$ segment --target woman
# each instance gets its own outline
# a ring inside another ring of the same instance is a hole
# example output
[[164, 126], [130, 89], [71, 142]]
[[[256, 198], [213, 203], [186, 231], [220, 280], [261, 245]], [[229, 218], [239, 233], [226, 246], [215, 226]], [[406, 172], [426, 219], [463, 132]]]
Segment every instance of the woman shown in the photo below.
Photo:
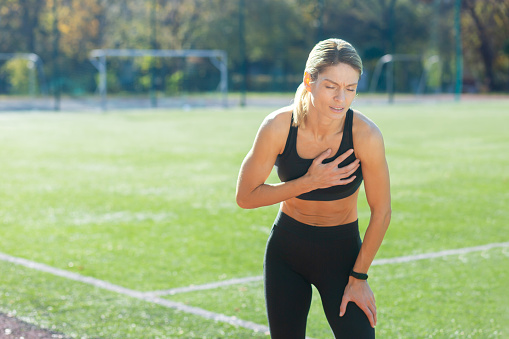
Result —
[[[236, 197], [238, 205], [243, 208], [253, 208], [280, 203], [280, 209], [268, 240], [264, 264], [265, 295], [271, 338], [304, 338], [312, 293], [311, 284], [315, 285], [320, 294], [325, 314], [336, 338], [374, 338], [377, 316], [374, 296], [367, 282], [367, 272], [381, 244], [391, 217], [389, 174], [382, 135], [374, 123], [356, 110], [350, 109], [362, 70], [362, 62], [356, 51], [348, 42], [338, 39], [328, 39], [317, 44], [311, 52], [307, 61], [303, 81], [297, 90], [293, 107], [283, 108], [267, 116], [260, 127], [252, 147], [243, 162], [239, 174]], [[357, 202], [359, 187], [363, 179], [371, 217], [362, 243], [358, 229]], [[278, 184], [265, 184], [274, 164], [281, 180]]]

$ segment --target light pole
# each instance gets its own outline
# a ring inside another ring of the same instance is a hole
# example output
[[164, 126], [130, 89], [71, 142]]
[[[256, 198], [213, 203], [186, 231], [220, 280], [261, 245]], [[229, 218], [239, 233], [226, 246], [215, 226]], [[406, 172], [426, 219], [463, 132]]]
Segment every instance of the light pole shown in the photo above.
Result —
[[53, 16], [53, 29], [52, 27], [53, 35], [53, 72], [54, 94], [54, 110], [59, 112], [60, 108], [60, 102], [61, 90], [60, 86], [61, 78], [60, 80], [59, 57], [59, 40], [60, 36], [58, 26], [58, 21], [57, 0], [53, 0], [52, 12]]
[[244, 107], [246, 104], [247, 79], [247, 58], [246, 54], [245, 33], [245, 0], [239, 0], [239, 48], [241, 63], [241, 72], [242, 76], [241, 85], [241, 91], [240, 106]]
[[317, 29], [317, 41], [321, 41], [321, 40], [325, 39], [324, 30], [324, 0], [319, 0], [318, 4], [318, 8]]
[[456, 61], [456, 74], [455, 97], [455, 101], [460, 101], [461, 97], [462, 90], [463, 68], [462, 42], [461, 29], [461, 8], [462, 0], [456, 0], [455, 3], [455, 39]]
[[[151, 38], [150, 40], [152, 49], [155, 50], [157, 49], [157, 33], [156, 28], [157, 24], [156, 19], [156, 5], [157, 7], [156, 0], [152, 0], [151, 13], [150, 19], [151, 23]], [[151, 107], [157, 107], [156, 87], [155, 80], [156, 75], [155, 58], [156, 57], [152, 56], [150, 65], [151, 77], [151, 86], [150, 93], [151, 103]]]

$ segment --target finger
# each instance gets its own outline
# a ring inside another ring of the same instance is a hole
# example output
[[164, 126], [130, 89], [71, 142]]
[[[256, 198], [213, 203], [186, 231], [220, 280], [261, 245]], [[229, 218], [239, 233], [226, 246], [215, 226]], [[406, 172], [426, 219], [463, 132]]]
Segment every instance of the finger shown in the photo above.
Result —
[[329, 148], [323, 152], [317, 157], [314, 159], [313, 163], [317, 163], [320, 164], [330, 155], [331, 151], [331, 149]]
[[370, 307], [372, 311], [372, 312], [376, 313], [377, 310], [376, 305], [373, 301], [370, 303]]
[[375, 309], [374, 316], [374, 326], [372, 327], [376, 326], [377, 322], [377, 314]]
[[356, 176], [354, 176], [344, 179], [339, 179], [337, 183], [337, 185], [345, 185], [351, 183], [354, 179], [355, 181]]
[[375, 318], [371, 312], [370, 311], [368, 318], [370, 323], [373, 328], [375, 328], [376, 324]]
[[349, 301], [346, 297], [343, 297], [342, 300], [340, 307], [340, 314], [339, 314], [341, 318], [344, 314], [345, 314], [347, 305]]
[[[336, 185], [345, 185], [355, 180], [356, 176], [353, 176], [354, 172], [355, 173], [359, 166], [359, 162], [357, 159], [356, 162], [349, 165], [343, 168], [340, 168], [337, 174], [336, 175]], [[350, 169], [346, 171], [348, 172], [344, 172], [345, 169]]]
[[358, 168], [360, 164], [360, 162], [357, 158], [355, 161], [348, 165], [340, 168], [338, 169], [341, 174], [342, 172], [343, 177], [348, 177], [354, 173]]
[[333, 161], [332, 164], [336, 165], [336, 166], [340, 164], [342, 162], [349, 156], [353, 153], [353, 149], [350, 149], [346, 151]]
[[365, 306], [366, 305], [358, 305], [364, 312], [366, 315], [369, 321], [371, 326], [374, 328], [376, 324], [374, 315], [373, 314], [370, 308]]
[[374, 326], [376, 326], [377, 322], [377, 311], [376, 306], [375, 304], [371, 304], [372, 308], [371, 306], [371, 313], [373, 314], [374, 320]]
[[355, 303], [365, 314], [369, 321], [371, 326], [373, 327], [375, 326], [375, 322], [373, 314], [368, 304], [356, 301]]

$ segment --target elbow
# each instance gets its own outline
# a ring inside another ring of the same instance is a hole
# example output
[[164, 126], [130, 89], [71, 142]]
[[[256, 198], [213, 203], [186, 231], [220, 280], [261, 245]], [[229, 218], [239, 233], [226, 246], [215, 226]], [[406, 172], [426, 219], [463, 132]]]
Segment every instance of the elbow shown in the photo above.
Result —
[[245, 197], [246, 196], [239, 194], [237, 191], [236, 198], [236, 202], [239, 207], [243, 209], [252, 209], [256, 207], [251, 205], [253, 204], [250, 204], [250, 200]]
[[392, 214], [392, 210], [390, 206], [388, 206], [384, 211], [383, 220], [383, 224], [385, 227], [387, 229], [390, 223]]
[[241, 208], [244, 209], [252, 209], [257, 207], [258, 206], [253, 206], [253, 191], [250, 187], [246, 187], [246, 185], [241, 185], [240, 180], [237, 184], [235, 195], [237, 205]]
[[244, 209], [248, 209], [248, 206], [244, 200], [237, 195], [236, 198], [236, 202], [239, 207]]
[[372, 208], [371, 211], [373, 217], [386, 229], [387, 229], [389, 225], [391, 220], [392, 210], [390, 205], [387, 206], [378, 208]]
[[390, 206], [389, 207], [386, 212], [385, 223], [387, 226], [388, 227], [390, 223], [392, 214], [392, 210]]

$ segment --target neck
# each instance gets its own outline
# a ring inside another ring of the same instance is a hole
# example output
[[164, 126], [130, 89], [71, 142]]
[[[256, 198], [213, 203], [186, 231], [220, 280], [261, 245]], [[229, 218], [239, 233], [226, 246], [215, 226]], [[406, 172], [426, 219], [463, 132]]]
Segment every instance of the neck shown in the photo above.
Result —
[[315, 135], [315, 138], [320, 139], [342, 132], [344, 128], [346, 113], [339, 119], [332, 119], [325, 117], [314, 110], [310, 109], [306, 117], [306, 127], [309, 131]]

